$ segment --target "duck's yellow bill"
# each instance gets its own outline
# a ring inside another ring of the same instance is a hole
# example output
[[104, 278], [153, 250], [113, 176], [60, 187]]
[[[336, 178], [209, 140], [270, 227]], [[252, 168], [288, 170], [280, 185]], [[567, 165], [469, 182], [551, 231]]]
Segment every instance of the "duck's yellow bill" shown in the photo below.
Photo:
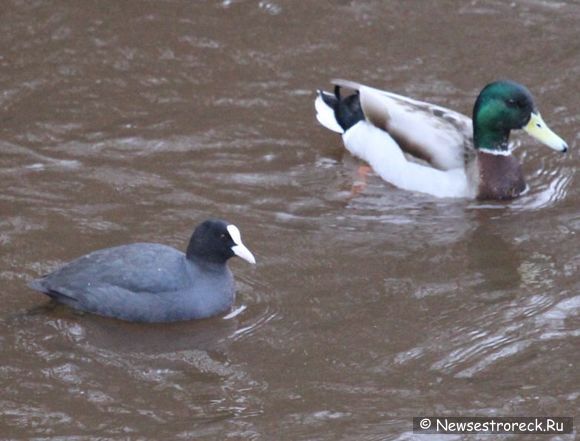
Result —
[[544, 121], [539, 113], [532, 112], [530, 120], [527, 125], [522, 128], [530, 135], [549, 147], [557, 151], [566, 152], [568, 148], [568, 146], [566, 142], [550, 129]]

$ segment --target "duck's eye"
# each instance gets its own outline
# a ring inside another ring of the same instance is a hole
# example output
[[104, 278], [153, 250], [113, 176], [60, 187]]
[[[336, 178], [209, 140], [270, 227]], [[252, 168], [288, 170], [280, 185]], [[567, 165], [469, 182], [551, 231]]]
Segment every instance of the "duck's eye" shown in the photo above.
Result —
[[517, 101], [514, 99], [508, 99], [506, 102], [509, 107], [517, 107], [518, 105]]
[[223, 233], [221, 234], [220, 235], [220, 239], [225, 239], [226, 237], [227, 236]]

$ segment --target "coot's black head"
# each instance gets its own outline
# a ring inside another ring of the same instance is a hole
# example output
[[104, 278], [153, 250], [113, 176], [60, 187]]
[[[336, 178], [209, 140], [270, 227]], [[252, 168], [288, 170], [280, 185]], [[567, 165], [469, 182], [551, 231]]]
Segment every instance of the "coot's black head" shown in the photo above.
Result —
[[211, 219], [205, 221], [196, 228], [190, 240], [186, 254], [187, 258], [214, 263], [224, 263], [230, 258], [236, 255], [251, 263], [255, 263], [255, 258], [242, 242], [239, 229], [234, 225], [218, 219]]

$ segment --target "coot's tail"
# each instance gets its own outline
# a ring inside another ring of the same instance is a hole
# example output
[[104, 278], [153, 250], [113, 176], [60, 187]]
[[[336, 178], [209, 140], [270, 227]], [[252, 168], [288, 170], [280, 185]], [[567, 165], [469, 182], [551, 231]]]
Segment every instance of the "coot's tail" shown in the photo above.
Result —
[[28, 286], [32, 289], [38, 291], [48, 294], [47, 289], [44, 285], [43, 280], [45, 279], [41, 278], [37, 278], [39, 279], [34, 279], [28, 282]]
[[68, 301], [77, 301], [77, 299], [60, 291], [54, 289], [48, 286], [45, 282], [45, 277], [40, 277], [42, 278], [35, 279], [28, 282], [28, 286], [32, 289], [41, 292], [58, 301], [65, 303]]

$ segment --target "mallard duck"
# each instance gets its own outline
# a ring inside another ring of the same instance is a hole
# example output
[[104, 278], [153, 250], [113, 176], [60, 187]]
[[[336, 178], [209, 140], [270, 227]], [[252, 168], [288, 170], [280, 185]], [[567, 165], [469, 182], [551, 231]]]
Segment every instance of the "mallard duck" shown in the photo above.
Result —
[[[334, 94], [319, 90], [315, 103], [318, 121], [327, 128], [341, 134], [346, 148], [354, 155], [366, 161], [385, 180], [402, 189], [425, 193], [435, 196], [502, 200], [515, 198], [525, 190], [526, 186], [520, 162], [512, 153], [509, 137], [511, 130], [522, 129], [555, 151], [566, 152], [568, 148], [566, 142], [553, 132], [543, 120], [528, 89], [514, 81], [496, 81], [485, 86], [477, 98], [473, 110], [473, 119], [452, 110], [345, 80], [334, 80]], [[355, 93], [341, 96], [341, 88], [351, 89]]]

